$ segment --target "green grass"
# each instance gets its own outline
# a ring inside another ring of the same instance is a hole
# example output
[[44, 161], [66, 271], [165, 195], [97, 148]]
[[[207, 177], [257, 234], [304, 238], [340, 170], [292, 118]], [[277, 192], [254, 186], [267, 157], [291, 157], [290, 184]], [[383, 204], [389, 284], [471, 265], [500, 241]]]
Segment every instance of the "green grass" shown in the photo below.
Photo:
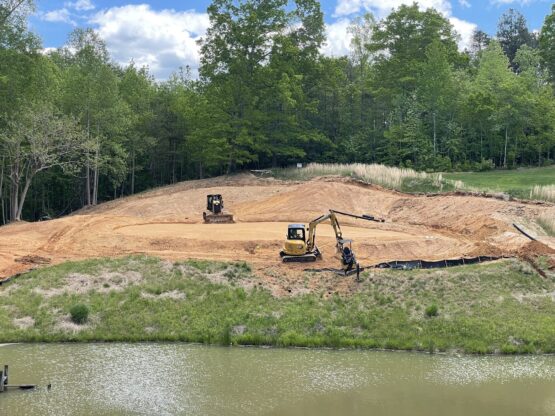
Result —
[[483, 172], [477, 172], [447, 173], [443, 175], [446, 179], [463, 181], [466, 186], [482, 190], [489, 190], [497, 192], [503, 192], [516, 197], [529, 198], [531, 189], [537, 185], [543, 186], [555, 184], [555, 165], [550, 167], [518, 169], [514, 170], [499, 170]]
[[[348, 295], [328, 294], [328, 287], [323, 287], [309, 294], [279, 298], [273, 297], [245, 263], [227, 263], [192, 261], [173, 264], [148, 257], [130, 257], [119, 259], [103, 259], [69, 263], [30, 272], [0, 287], [0, 342], [63, 341], [185, 341], [227, 345], [232, 344], [346, 348], [381, 348], [426, 351], [458, 350], [469, 353], [520, 353], [555, 352], [555, 303], [549, 295], [555, 291], [555, 276], [546, 279], [537, 275], [527, 264], [512, 260], [488, 264], [430, 271], [379, 271], [365, 272], [355, 292]], [[77, 304], [85, 304], [90, 312], [87, 323], [77, 325], [70, 323], [70, 309]], [[430, 305], [437, 305], [437, 316], [429, 311]], [[262, 284], [245, 285], [254, 281]]]

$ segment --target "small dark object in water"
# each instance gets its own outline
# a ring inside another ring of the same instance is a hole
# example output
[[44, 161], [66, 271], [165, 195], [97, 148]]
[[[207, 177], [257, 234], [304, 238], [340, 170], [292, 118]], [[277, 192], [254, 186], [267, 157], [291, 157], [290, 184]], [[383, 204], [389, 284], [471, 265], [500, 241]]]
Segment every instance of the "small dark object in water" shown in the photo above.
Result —
[[[25, 384], [23, 385], [13, 386], [23, 390], [28, 390], [35, 389], [36, 387], [36, 385]], [[9, 385], [8, 387], [10, 387]]]
[[51, 390], [52, 385], [51, 384], [50, 382], [47, 386], [47, 390]]

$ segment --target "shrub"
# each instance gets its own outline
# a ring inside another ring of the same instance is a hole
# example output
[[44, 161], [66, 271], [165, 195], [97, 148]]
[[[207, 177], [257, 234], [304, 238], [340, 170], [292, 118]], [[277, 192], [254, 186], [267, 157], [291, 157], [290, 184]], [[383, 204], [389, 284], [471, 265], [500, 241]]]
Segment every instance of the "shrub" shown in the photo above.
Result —
[[438, 307], [436, 304], [432, 304], [425, 309], [425, 315], [428, 317], [434, 317], [438, 315]]
[[70, 310], [71, 320], [75, 323], [80, 325], [86, 323], [88, 319], [89, 313], [89, 309], [86, 305], [82, 304], [75, 304]]

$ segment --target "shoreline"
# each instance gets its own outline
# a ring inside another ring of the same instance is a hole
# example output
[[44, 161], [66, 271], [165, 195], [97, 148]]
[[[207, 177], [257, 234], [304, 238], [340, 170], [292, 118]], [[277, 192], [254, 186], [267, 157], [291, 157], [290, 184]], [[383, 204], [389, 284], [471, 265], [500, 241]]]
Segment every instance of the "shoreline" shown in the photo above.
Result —
[[512, 354], [494, 353], [489, 353], [479, 354], [460, 351], [437, 351], [433, 352], [421, 350], [388, 349], [378, 348], [345, 348], [323, 347], [286, 346], [237, 344], [230, 345], [212, 344], [208, 344], [196, 342], [178, 341], [167, 341], [162, 340], [158, 341], [57, 341], [17, 342], [0, 344], [0, 348], [5, 347], [19, 345], [83, 345], [124, 344], [134, 345], [139, 344], [152, 345], [150, 344], [171, 345], [179, 345], [209, 348], [244, 349], [279, 350], [300, 350], [324, 352], [350, 352], [373, 353], [391, 353], [423, 355], [447, 357], [551, 357], [555, 357], [555, 352], [546, 353], [542, 352], [536, 353], [516, 353]]

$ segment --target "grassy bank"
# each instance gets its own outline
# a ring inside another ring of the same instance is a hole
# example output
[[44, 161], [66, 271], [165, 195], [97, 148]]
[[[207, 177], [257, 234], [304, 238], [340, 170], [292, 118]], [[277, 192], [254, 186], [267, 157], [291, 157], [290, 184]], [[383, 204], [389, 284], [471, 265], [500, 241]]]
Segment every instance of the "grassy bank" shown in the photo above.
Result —
[[[145, 257], [130, 257], [121, 259], [103, 259], [64, 264], [32, 272], [0, 287], [0, 342], [57, 341], [184, 341], [224, 344], [246, 344], [283, 346], [379, 348], [434, 351], [459, 350], [470, 353], [522, 353], [555, 352], [555, 278], [541, 278], [527, 264], [512, 260], [482, 265], [431, 271], [377, 271], [366, 273], [354, 294], [339, 296], [326, 288], [302, 295], [277, 298], [264, 289], [263, 280], [247, 289], [243, 282], [257, 280], [245, 263], [222, 263], [191, 261], [183, 263], [173, 263]], [[86, 305], [90, 312], [86, 323], [80, 326], [71, 321], [70, 310], [77, 304]]]
[[489, 190], [493, 192], [503, 192], [516, 197], [527, 199], [535, 199], [546, 200], [555, 202], [555, 188], [551, 189], [550, 185], [555, 187], [555, 166], [550, 167], [507, 170], [500, 170], [484, 172], [478, 172], [448, 173], [444, 175], [445, 179], [463, 182], [465, 186], [481, 190]]
[[306, 180], [325, 175], [337, 175], [355, 178], [370, 183], [408, 193], [421, 193], [449, 192], [457, 190], [493, 193], [503, 193], [516, 198], [540, 200], [555, 202], [555, 166], [548, 167], [511, 170], [500, 170], [484, 172], [434, 173], [417, 172], [411, 169], [391, 167], [380, 165], [354, 164], [320, 164], [312, 163], [301, 169], [273, 169], [273, 174], [276, 178], [294, 180]]

